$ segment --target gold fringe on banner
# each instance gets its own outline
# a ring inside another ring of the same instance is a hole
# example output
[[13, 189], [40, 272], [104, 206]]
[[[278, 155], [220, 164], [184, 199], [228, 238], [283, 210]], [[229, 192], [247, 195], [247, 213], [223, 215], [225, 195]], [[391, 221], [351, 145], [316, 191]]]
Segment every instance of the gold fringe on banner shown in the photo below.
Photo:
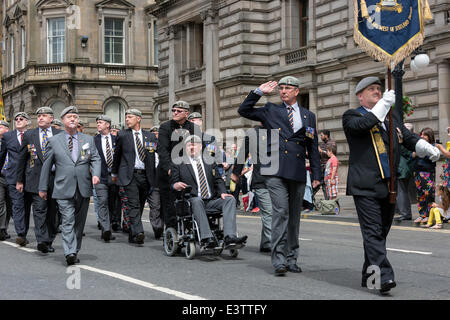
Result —
[[433, 18], [430, 7], [428, 0], [425, 0], [424, 7], [424, 19], [427, 20], [432, 20]]
[[361, 16], [365, 18], [369, 18], [368, 10], [365, 0], [361, 0], [360, 2], [361, 8]]
[[[424, 21], [422, 21], [421, 32], [416, 35], [411, 39], [393, 55], [391, 55], [382, 49], [366, 38], [359, 32], [358, 27], [358, 0], [354, 0], [354, 40], [359, 47], [366, 53], [373, 58], [379, 61], [384, 63], [387, 67], [391, 67], [392, 65], [396, 65], [406, 58], [409, 57], [416, 48], [423, 44], [424, 38]], [[419, 0], [419, 4], [423, 3]], [[425, 13], [422, 10], [421, 14]]]

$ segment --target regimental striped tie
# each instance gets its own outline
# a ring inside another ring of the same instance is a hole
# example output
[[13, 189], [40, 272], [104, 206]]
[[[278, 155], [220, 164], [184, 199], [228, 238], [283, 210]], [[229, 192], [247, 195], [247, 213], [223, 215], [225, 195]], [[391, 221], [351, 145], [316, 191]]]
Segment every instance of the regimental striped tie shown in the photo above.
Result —
[[197, 159], [197, 169], [199, 177], [200, 184], [201, 198], [203, 199], [207, 199], [208, 197], [208, 190], [206, 178], [202, 167], [200, 159]]
[[108, 136], [105, 136], [106, 142], [106, 153], [107, 157], [106, 159], [108, 168], [111, 168], [113, 163], [113, 158], [111, 149], [109, 141]]
[[143, 163], [145, 159], [145, 151], [142, 144], [141, 139], [139, 137], [139, 132], [135, 132], [136, 140], [136, 146], [138, 153], [139, 158]]
[[48, 142], [47, 129], [43, 129], [42, 140], [41, 148], [42, 152], [42, 154], [45, 161], [46, 158], [47, 146]]
[[293, 108], [290, 106], [288, 106], [288, 118], [292, 129], [294, 129], [294, 125], [293, 112]]
[[70, 153], [72, 154], [73, 148], [73, 136], [69, 136], [68, 148]]

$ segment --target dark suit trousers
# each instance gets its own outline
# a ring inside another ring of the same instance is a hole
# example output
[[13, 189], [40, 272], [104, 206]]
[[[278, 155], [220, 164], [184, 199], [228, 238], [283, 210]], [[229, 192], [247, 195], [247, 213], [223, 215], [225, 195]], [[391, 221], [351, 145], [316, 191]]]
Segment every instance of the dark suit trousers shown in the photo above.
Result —
[[0, 177], [0, 230], [7, 230], [9, 224], [10, 218], [12, 215], [12, 205], [11, 200], [9, 196], [8, 186], [4, 178], [5, 177]]
[[110, 177], [108, 183], [109, 184], [99, 184], [95, 186], [98, 202], [98, 218], [101, 225], [104, 231], [111, 231], [111, 222], [120, 224], [120, 214], [121, 212], [120, 201], [117, 206], [117, 203], [119, 199], [118, 190], [118, 185], [114, 184]]
[[26, 237], [27, 233], [28, 233], [30, 216], [32, 199], [31, 193], [25, 192], [18, 192], [15, 185], [8, 185], [8, 188], [12, 203], [12, 214], [15, 226], [15, 229], [18, 236]]
[[169, 176], [161, 170], [159, 174], [160, 204], [161, 215], [164, 220], [164, 224], [168, 227], [176, 227], [177, 224], [176, 219], [176, 215], [173, 203], [174, 204], [176, 197], [173, 191], [171, 190], [169, 180]]
[[382, 199], [370, 197], [358, 196], [354, 196], [354, 200], [362, 233], [365, 259], [362, 272], [363, 281], [370, 276], [367, 272], [368, 266], [376, 266], [380, 268], [381, 274], [381, 284], [389, 280], [394, 280], [394, 272], [392, 267], [387, 258], [386, 239], [391, 227], [395, 209], [395, 205], [390, 204], [388, 197]]
[[139, 173], [134, 172], [132, 179], [129, 185], [123, 187], [128, 199], [128, 215], [130, 219], [131, 229], [130, 236], [133, 237], [140, 233], [143, 233], [144, 231], [141, 219], [142, 214], [144, 207], [149, 191], [149, 185], [146, 176], [145, 172]]

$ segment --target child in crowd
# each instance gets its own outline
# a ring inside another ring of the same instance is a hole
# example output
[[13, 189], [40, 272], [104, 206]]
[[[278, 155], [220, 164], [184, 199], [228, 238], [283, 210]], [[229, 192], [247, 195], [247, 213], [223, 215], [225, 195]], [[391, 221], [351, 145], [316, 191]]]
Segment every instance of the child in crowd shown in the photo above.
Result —
[[331, 144], [326, 146], [327, 154], [329, 158], [326, 165], [324, 176], [324, 181], [326, 185], [326, 191], [328, 196], [330, 200], [336, 199], [338, 194], [338, 160], [336, 156], [337, 148], [335, 144]]
[[[449, 188], [439, 184], [438, 191], [438, 200], [439, 204], [433, 203], [430, 211], [430, 215], [427, 224], [421, 226], [424, 227], [434, 229], [442, 229], [442, 219], [448, 220], [450, 217], [450, 209], [449, 211], [450, 203], [450, 193]], [[436, 219], [436, 225], [432, 226], [434, 218]]]

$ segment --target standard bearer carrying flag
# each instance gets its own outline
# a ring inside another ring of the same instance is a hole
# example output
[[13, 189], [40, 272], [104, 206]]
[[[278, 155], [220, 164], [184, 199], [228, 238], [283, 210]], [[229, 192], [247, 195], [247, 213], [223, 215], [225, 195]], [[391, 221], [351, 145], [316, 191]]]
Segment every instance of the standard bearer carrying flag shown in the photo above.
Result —
[[432, 19], [430, 8], [427, 0], [354, 0], [355, 21], [354, 32], [354, 40], [366, 53], [375, 59], [384, 63], [389, 67], [397, 64], [407, 57], [419, 46], [423, 43], [425, 20]]

